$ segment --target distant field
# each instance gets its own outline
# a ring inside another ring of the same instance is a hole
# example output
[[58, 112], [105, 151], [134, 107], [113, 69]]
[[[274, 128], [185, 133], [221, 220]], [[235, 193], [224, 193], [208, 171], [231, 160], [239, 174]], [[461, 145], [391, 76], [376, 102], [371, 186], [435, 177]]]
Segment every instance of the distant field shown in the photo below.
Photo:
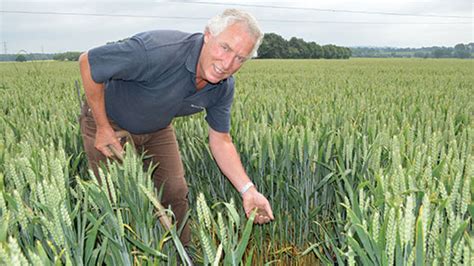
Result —
[[[219, 171], [207, 147], [207, 125], [203, 114], [174, 120], [189, 185], [193, 239], [193, 257], [200, 263], [235, 263], [293, 265], [335, 264], [344, 265], [436, 265], [466, 265], [474, 260], [473, 206], [474, 184], [474, 61], [450, 59], [352, 59], [348, 60], [252, 60], [236, 76], [236, 93], [232, 113], [232, 135], [248, 173], [260, 191], [267, 196], [273, 207], [276, 221], [264, 226], [246, 227], [240, 197]], [[43, 62], [29, 63], [0, 63], [0, 262], [27, 261], [35, 265], [41, 262], [83, 264], [148, 264], [168, 262], [172, 266], [182, 253], [176, 250], [170, 235], [161, 228], [148, 193], [153, 189], [147, 175], [149, 171], [141, 169], [140, 160], [130, 153], [124, 166], [115, 165], [107, 171], [113, 193], [108, 193], [89, 177], [77, 120], [79, 104], [73, 83], [80, 78], [77, 62]], [[197, 199], [200, 192], [206, 198]]]

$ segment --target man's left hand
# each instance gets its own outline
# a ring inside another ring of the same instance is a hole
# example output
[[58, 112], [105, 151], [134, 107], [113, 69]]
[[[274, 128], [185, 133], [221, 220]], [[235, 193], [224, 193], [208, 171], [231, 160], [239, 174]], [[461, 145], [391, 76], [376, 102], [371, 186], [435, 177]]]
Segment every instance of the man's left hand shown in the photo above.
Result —
[[244, 193], [242, 197], [243, 199], [243, 205], [247, 218], [250, 217], [251, 212], [255, 209], [257, 209], [257, 213], [255, 217], [254, 223], [261, 224], [267, 223], [274, 219], [271, 207], [267, 199], [253, 187]]

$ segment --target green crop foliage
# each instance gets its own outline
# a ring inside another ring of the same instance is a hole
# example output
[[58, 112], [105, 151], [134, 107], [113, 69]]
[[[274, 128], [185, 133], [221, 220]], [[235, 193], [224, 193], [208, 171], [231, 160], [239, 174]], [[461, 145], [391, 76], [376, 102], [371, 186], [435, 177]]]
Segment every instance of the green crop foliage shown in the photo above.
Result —
[[[468, 265], [474, 262], [473, 204], [474, 184], [474, 60], [374, 59], [335, 60], [254, 60], [245, 65], [236, 76], [236, 93], [232, 111], [232, 136], [247, 172], [258, 188], [271, 202], [276, 221], [265, 225], [252, 225], [252, 219], [245, 218], [239, 195], [218, 169], [207, 146], [207, 125], [203, 114], [175, 119], [174, 123], [190, 190], [190, 218], [194, 241], [190, 253], [197, 264], [254, 265], [274, 264], [327, 265]], [[77, 119], [80, 108], [73, 82], [80, 79], [77, 64], [72, 62], [0, 63], [0, 264], [133, 265], [173, 265], [182, 259], [183, 248], [176, 244], [177, 227], [167, 231], [160, 225], [153, 201], [160, 198], [150, 179], [151, 169], [144, 169], [140, 158], [129, 149], [124, 164], [114, 163], [103, 169], [103, 179], [108, 181], [100, 186], [88, 171]]]

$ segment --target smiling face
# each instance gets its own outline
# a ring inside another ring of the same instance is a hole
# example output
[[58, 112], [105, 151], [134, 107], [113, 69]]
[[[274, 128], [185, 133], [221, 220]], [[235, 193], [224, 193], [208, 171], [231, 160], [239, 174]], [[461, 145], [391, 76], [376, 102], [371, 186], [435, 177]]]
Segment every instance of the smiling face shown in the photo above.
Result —
[[219, 34], [214, 36], [208, 31], [205, 32], [204, 39], [204, 43], [201, 52], [197, 68], [197, 72], [196, 79], [198, 84], [203, 81], [211, 83], [217, 83], [227, 78], [237, 71], [250, 56], [256, 41], [256, 39], [247, 32], [244, 24], [236, 23], [229, 26]]

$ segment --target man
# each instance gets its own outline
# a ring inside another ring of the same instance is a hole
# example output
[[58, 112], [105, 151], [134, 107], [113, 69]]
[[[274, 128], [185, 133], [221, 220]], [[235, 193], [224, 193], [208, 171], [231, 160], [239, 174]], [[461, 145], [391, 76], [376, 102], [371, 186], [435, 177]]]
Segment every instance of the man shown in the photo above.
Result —
[[[209, 145], [217, 164], [233, 185], [242, 195], [244, 209], [248, 217], [252, 209], [259, 208], [259, 213], [254, 221], [259, 224], [266, 223], [274, 218], [268, 200], [259, 193], [244, 170], [229, 133], [230, 127], [230, 110], [234, 93], [234, 79], [231, 75], [239, 70], [243, 63], [252, 57], [261, 42], [263, 35], [253, 17], [247, 13], [233, 9], [229, 9], [210, 20], [203, 34], [191, 34], [175, 31], [153, 31], [138, 34], [125, 41], [95, 48], [81, 55], [79, 62], [87, 103], [83, 108], [81, 119], [81, 130], [90, 167], [97, 173], [98, 163], [113, 155], [107, 146], [111, 145], [121, 152], [123, 147], [114, 132], [118, 130], [126, 130], [131, 133], [137, 150], [152, 156], [151, 163], [159, 164], [153, 175], [156, 188], [163, 187], [162, 202], [164, 206], [170, 206], [180, 224], [188, 208], [187, 195], [188, 191], [174, 130], [171, 124], [173, 117], [193, 114], [205, 109], [209, 126]], [[186, 225], [181, 236], [182, 241], [186, 246], [190, 241], [189, 225]]]

